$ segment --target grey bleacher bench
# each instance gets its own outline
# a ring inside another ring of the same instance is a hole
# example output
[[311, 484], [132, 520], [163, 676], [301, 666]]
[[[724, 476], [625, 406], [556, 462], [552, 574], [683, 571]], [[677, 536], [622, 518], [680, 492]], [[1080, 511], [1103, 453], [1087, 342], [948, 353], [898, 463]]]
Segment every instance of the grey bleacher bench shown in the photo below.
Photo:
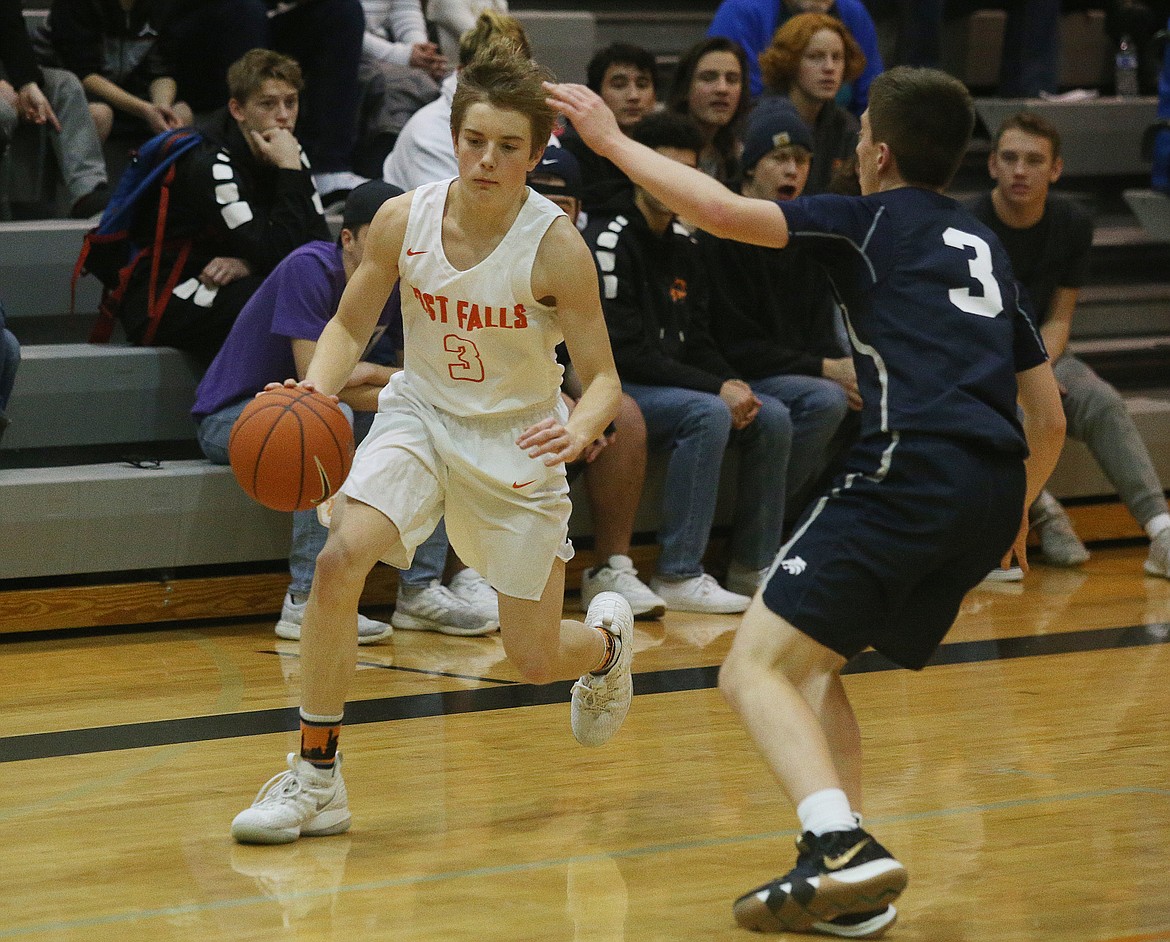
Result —
[[287, 557], [291, 532], [291, 516], [270, 511], [247, 497], [237, 484], [230, 469], [201, 460], [165, 462], [158, 469], [142, 469], [125, 463], [0, 471], [0, 533], [4, 533], [4, 552], [0, 554], [0, 579], [53, 576], [83, 573], [170, 569], [187, 566], [279, 560]]
[[512, 9], [511, 13], [523, 26], [533, 52], [534, 59], [552, 70], [560, 82], [585, 83], [588, 63], [594, 52], [596, 41], [596, 23], [593, 13], [583, 10], [550, 10]]
[[1131, 188], [1123, 191], [1123, 197], [1150, 239], [1162, 242], [1170, 242], [1170, 195], [1150, 189]]
[[[37, 220], [33, 221], [0, 222], [0, 298], [15, 333], [23, 340], [21, 328], [33, 328], [33, 322], [65, 322], [70, 310], [70, 283], [73, 269], [81, 248], [84, 235], [93, 224], [85, 220]], [[89, 323], [100, 302], [101, 286], [96, 278], [88, 276], [79, 280], [75, 307]], [[58, 339], [85, 339], [75, 335]]]
[[[242, 493], [229, 468], [200, 460], [164, 461], [159, 469], [142, 469], [125, 463], [0, 471], [0, 533], [4, 533], [6, 549], [0, 556], [0, 579], [50, 577], [80, 573], [167, 569], [214, 564], [267, 562], [287, 557], [291, 528], [290, 516], [266, 510]], [[1126, 401], [1166, 488], [1170, 489], [1170, 390], [1126, 393]], [[1069, 440], [1049, 485], [1056, 497], [1111, 497], [1115, 492], [1083, 445]], [[665, 466], [660, 454], [652, 454], [634, 532], [655, 533], [662, 503]], [[724, 464], [715, 524], [730, 524], [736, 462], [733, 449]], [[581, 478], [573, 484], [574, 511], [569, 532], [579, 542], [593, 531]]]
[[1034, 99], [977, 98], [974, 106], [992, 136], [1004, 119], [1015, 112], [1025, 109], [1038, 113], [1053, 123], [1061, 134], [1065, 176], [1124, 176], [1148, 173], [1150, 164], [1142, 159], [1140, 143], [1146, 128], [1156, 119], [1157, 97], [1143, 96], [1130, 98], [1103, 97], [1082, 101], [1057, 102]]
[[[1128, 409], [1145, 443], [1165, 489], [1170, 490], [1170, 388], [1150, 391], [1128, 392], [1124, 394]], [[1107, 480], [1085, 446], [1080, 442], [1070, 439], [1066, 443], [1056, 468], [1049, 482], [1049, 489], [1057, 498], [1110, 496], [1116, 493], [1115, 489]]]
[[0, 450], [140, 442], [188, 440], [194, 437], [195, 425], [189, 413], [201, 371], [189, 356], [173, 348], [147, 348], [79, 343], [26, 345], [7, 412], [12, 423], [0, 443]]

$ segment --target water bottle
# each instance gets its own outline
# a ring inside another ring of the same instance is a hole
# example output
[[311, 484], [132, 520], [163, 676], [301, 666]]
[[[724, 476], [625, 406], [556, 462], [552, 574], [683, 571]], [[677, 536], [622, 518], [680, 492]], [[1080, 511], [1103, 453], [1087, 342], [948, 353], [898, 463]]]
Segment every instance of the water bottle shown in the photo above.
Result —
[[1129, 35], [1123, 35], [1115, 58], [1115, 92], [1118, 97], [1134, 97], [1139, 94], [1138, 79], [1138, 60], [1133, 41]]

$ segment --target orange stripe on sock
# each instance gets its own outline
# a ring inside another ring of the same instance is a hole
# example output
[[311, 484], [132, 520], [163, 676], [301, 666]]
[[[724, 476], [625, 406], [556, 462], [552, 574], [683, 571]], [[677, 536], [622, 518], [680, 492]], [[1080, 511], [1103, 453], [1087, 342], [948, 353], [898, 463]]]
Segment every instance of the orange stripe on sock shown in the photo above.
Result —
[[300, 754], [303, 759], [317, 766], [330, 767], [335, 763], [341, 727], [341, 723], [325, 725], [308, 722], [302, 718], [300, 723], [301, 733], [301, 745]]

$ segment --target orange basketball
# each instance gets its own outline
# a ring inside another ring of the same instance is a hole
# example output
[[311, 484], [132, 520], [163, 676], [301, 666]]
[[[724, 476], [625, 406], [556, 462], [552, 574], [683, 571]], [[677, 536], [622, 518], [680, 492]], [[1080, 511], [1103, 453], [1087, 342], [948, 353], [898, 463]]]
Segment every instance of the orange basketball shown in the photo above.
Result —
[[250, 402], [233, 425], [229, 441], [230, 462], [237, 481], [248, 494], [267, 507], [280, 511], [308, 510], [336, 493], [350, 470], [355, 448], [352, 429], [345, 415], [333, 400], [321, 394], [303, 389], [283, 387], [262, 393]]

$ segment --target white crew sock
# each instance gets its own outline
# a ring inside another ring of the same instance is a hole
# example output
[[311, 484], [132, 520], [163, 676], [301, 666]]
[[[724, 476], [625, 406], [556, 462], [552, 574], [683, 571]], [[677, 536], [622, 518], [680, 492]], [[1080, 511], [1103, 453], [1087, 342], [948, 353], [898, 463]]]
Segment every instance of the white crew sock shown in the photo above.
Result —
[[1156, 516], [1146, 523], [1144, 528], [1149, 538], [1152, 540], [1165, 530], [1170, 528], [1170, 513], [1163, 513]]
[[808, 796], [798, 804], [797, 813], [801, 823], [802, 831], [810, 832], [818, 836], [831, 831], [851, 831], [859, 826], [850, 807], [849, 802], [843, 790], [834, 788], [820, 790]]

